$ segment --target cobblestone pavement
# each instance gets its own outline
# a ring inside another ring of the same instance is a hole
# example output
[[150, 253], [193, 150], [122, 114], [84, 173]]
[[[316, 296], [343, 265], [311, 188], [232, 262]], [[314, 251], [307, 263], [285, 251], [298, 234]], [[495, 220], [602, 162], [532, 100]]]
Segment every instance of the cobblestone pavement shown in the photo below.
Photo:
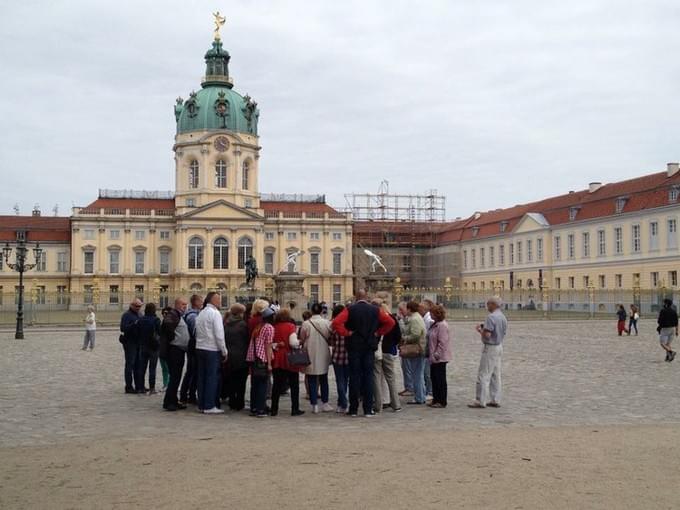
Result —
[[[423, 427], [455, 429], [482, 427], [680, 423], [680, 360], [666, 364], [651, 321], [641, 323], [641, 336], [616, 337], [615, 322], [512, 322], [505, 346], [503, 373], [505, 396], [502, 409], [475, 410], [465, 407], [473, 396], [480, 345], [472, 323], [452, 324], [454, 361], [448, 366], [449, 406], [444, 410], [405, 406], [402, 413], [386, 412], [372, 421], [338, 416], [333, 413], [292, 418], [285, 411], [289, 401], [284, 399], [279, 417], [254, 421], [244, 413], [206, 416], [193, 412], [166, 413], [161, 410], [162, 394], [151, 396], [124, 395], [122, 379], [123, 355], [115, 330], [98, 330], [96, 349], [92, 352], [81, 352], [82, 330], [27, 330], [25, 341], [14, 340], [10, 332], [0, 333], [3, 354], [0, 360], [0, 445], [7, 446], [59, 443], [70, 439], [150, 437], [173, 434], [194, 438], [212, 434], [218, 428], [237, 436], [255, 426], [272, 431], [281, 427], [319, 432], [342, 428], [384, 427], [394, 431]], [[331, 399], [335, 392], [331, 381]]]

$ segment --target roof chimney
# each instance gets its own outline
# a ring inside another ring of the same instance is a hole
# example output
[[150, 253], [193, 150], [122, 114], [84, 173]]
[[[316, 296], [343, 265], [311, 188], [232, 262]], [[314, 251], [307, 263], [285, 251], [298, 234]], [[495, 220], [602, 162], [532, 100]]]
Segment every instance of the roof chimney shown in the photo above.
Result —
[[680, 169], [680, 163], [676, 162], [669, 162], [671, 163], [667, 163], [667, 176], [670, 177], [674, 176]]
[[32, 216], [41, 216], [41, 213], [39, 204], [35, 204], [35, 205], [32, 212]]
[[593, 182], [589, 183], [589, 193], [593, 193], [600, 189], [602, 187], [602, 183], [600, 182]]

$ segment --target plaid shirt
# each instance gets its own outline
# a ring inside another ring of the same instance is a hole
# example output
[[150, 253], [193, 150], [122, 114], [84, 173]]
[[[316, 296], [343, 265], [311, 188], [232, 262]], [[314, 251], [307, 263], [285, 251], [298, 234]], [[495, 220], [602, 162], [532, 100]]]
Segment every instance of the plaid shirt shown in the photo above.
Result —
[[344, 365], [348, 365], [348, 354], [346, 348], [345, 337], [340, 335], [336, 332], [333, 332], [331, 338], [331, 342], [330, 342], [332, 349], [331, 361], [333, 364]]
[[255, 329], [254, 333], [258, 335], [251, 340], [246, 357], [246, 361], [253, 362], [256, 358], [267, 363], [267, 346], [272, 344], [274, 336], [274, 327], [270, 324], [265, 323], [259, 330]]

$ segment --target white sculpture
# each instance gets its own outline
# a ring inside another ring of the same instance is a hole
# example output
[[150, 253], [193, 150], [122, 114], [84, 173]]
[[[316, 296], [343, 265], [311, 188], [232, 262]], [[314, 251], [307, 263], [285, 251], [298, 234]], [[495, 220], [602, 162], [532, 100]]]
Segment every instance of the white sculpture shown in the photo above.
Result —
[[376, 266], [381, 267], [386, 274], [388, 272], [382, 261], [381, 257], [371, 251], [367, 249], [363, 249], [364, 252], [368, 257], [372, 259], [371, 266], [371, 272], [376, 272]]
[[[298, 250], [290, 253], [287, 255], [287, 259], [286, 266], [289, 272], [293, 272], [293, 273], [297, 272], [297, 258], [303, 254], [302, 250]], [[291, 270], [291, 266], [292, 264], [292, 268]]]

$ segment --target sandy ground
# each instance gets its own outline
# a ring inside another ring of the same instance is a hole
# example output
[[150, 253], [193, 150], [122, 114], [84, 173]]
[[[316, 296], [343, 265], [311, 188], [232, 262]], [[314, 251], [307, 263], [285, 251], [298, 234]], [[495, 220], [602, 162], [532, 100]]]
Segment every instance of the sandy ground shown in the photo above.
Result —
[[363, 430], [305, 434], [294, 437], [259, 437], [257, 429], [229, 435], [217, 434], [194, 439], [159, 438], [155, 440], [105, 439], [52, 446], [1, 448], [0, 501], [1, 508], [245, 508], [478, 508], [541, 509], [607, 508], [671, 509], [680, 508], [680, 428], [671, 426], [495, 428], [476, 430], [414, 430], [409, 434], [380, 430], [367, 423]]

